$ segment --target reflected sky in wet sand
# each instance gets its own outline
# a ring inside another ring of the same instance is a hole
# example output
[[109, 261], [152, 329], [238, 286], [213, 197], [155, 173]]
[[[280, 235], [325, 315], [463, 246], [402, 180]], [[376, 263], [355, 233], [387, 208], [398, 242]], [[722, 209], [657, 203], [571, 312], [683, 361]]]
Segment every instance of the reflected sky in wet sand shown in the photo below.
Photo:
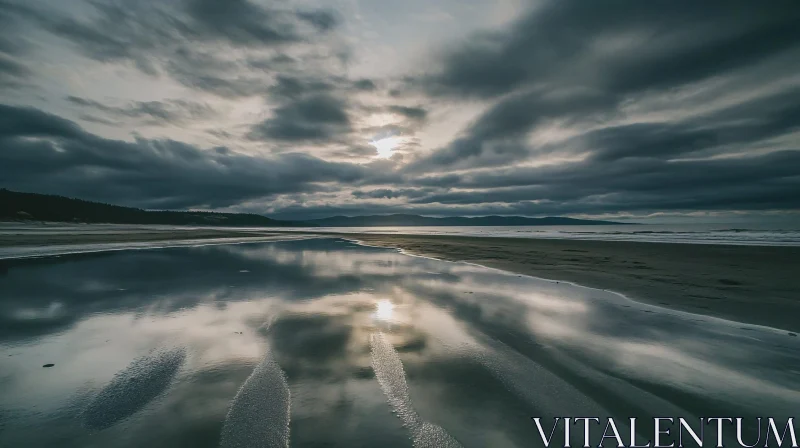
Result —
[[[3, 262], [0, 285], [0, 446], [121, 447], [427, 446], [502, 447], [538, 446], [539, 436], [530, 418], [559, 416], [619, 418], [736, 416], [755, 422], [755, 416], [790, 417], [800, 402], [800, 340], [781, 331], [675, 312], [636, 303], [609, 292], [515, 275], [465, 264], [436, 261], [334, 239], [307, 240], [87, 254]], [[651, 438], [645, 426], [640, 437]]]

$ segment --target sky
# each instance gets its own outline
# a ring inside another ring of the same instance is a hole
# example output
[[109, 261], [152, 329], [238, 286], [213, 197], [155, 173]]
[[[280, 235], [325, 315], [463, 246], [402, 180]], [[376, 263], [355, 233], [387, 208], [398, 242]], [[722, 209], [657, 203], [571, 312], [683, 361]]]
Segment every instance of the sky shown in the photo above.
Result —
[[800, 207], [800, 4], [795, 0], [751, 1], [421, 0], [0, 0], [0, 187], [21, 191], [54, 194], [151, 209], [182, 209], [251, 212], [288, 220], [342, 215], [412, 213], [434, 216], [518, 215], [690, 220], [747, 217], [758, 220], [797, 218]]

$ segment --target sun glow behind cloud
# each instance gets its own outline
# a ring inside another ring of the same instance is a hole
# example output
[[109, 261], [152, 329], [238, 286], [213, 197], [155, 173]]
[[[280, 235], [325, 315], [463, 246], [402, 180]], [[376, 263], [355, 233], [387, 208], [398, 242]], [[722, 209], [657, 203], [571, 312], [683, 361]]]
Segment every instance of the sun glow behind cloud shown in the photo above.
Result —
[[[140, 2], [128, 9], [121, 0], [41, 1], [51, 7], [30, 7], [31, 0], [0, 0], [0, 21], [9, 16], [0, 38], [34, 45], [13, 45], [0, 56], [0, 122], [37, 124], [11, 127], [0, 152], [0, 173], [5, 189], [52, 192], [87, 200], [158, 209], [196, 209], [264, 214], [289, 220], [409, 212], [436, 215], [560, 215], [614, 220], [634, 216], [661, 221], [664, 212], [695, 222], [713, 211], [719, 223], [747, 212], [755, 219], [790, 221], [799, 211], [797, 196], [800, 162], [795, 121], [800, 63], [800, 34], [774, 35], [774, 30], [792, 29], [797, 14], [781, 2], [752, 2], [752, 8], [727, 8], [724, 0], [704, 2], [700, 8], [647, 1], [640, 9], [608, 4], [599, 15], [593, 2], [574, 0], [478, 0], [465, 9], [461, 2], [416, 3], [400, 10], [384, 0], [362, 9], [345, 2], [270, 2], [265, 0]], [[647, 54], [647, 70], [639, 70], [630, 55]], [[711, 41], [725, 58], [705, 58]], [[376, 30], [389, 14], [392, 29]], [[113, 188], [121, 175], [126, 179], [125, 188]], [[214, 3], [216, 14], [196, 5]], [[52, 149], [53, 158], [33, 148]]]
[[378, 140], [371, 141], [370, 144], [376, 148], [377, 153], [376, 157], [380, 158], [384, 158], [389, 159], [394, 153], [394, 149], [402, 143], [398, 137], [389, 137]]

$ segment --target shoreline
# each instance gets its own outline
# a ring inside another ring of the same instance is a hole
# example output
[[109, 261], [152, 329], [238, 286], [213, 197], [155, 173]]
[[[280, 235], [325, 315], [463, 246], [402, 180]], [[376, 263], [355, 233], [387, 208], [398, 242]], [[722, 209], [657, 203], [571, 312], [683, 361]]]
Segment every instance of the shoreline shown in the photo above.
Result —
[[637, 302], [747, 324], [759, 325], [792, 332], [800, 332], [800, 278], [792, 267], [800, 265], [800, 248], [773, 246], [743, 246], [573, 240], [463, 237], [457, 236], [427, 236], [359, 234], [337, 234], [340, 238], [356, 240], [366, 245], [399, 249], [405, 253], [450, 261], [458, 261], [547, 280], [568, 282], [591, 288], [615, 292]]
[[300, 239], [309, 237], [302, 235], [291, 235], [276, 232], [230, 229], [181, 229], [150, 227], [120, 227], [95, 226], [77, 229], [73, 228], [43, 228], [20, 229], [19, 233], [0, 232], [0, 262], [10, 262], [16, 259], [36, 258], [84, 253], [106, 252], [124, 250], [156, 249], [171, 247], [267, 242], [278, 240]]
[[[247, 243], [295, 237], [317, 237], [355, 240], [365, 245], [397, 249], [405, 253], [449, 261], [464, 262], [547, 280], [568, 282], [591, 288], [616, 292], [636, 302], [748, 324], [760, 325], [793, 332], [800, 332], [800, 276], [795, 272], [800, 263], [800, 247], [784, 246], [747, 246], [611, 241], [452, 236], [442, 235], [404, 235], [390, 234], [238, 230], [234, 229], [177, 229], [131, 228], [118, 232], [111, 228], [88, 228], [83, 232], [58, 233], [0, 234], [0, 253], [22, 247], [33, 250], [50, 246], [57, 248], [94, 245], [103, 250], [120, 250], [126, 247], [103, 248], [138, 243], [176, 243], [187, 245]], [[32, 253], [33, 257], [57, 254]], [[149, 249], [141, 244], [130, 249]], [[6, 256], [5, 261], [21, 257]]]
[[102, 226], [86, 226], [78, 228], [60, 227], [47, 227], [13, 228], [0, 233], [0, 248], [11, 247], [22, 247], [52, 245], [107, 243], [146, 242], [197, 239], [230, 238], [255, 238], [279, 235], [284, 232], [264, 231], [258, 231], [250, 229], [218, 229], [188, 228], [184, 229], [151, 227], [143, 226], [138, 228], [133, 226], [117, 227], [101, 225]]

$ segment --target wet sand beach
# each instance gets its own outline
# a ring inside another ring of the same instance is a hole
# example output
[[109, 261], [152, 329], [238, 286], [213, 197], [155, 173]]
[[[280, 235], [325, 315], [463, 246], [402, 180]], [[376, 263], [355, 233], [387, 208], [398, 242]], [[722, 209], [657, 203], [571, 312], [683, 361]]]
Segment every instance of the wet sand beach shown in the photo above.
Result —
[[111, 243], [169, 241], [206, 239], [217, 238], [253, 238], [274, 235], [274, 233], [261, 230], [226, 228], [203, 228], [163, 226], [93, 225], [24, 225], [0, 224], [0, 248], [6, 247], [62, 245], [67, 244], [96, 244]]
[[[341, 446], [514, 448], [539, 445], [532, 416], [551, 422], [557, 416], [616, 418], [624, 435], [629, 417], [650, 421], [655, 415], [691, 419], [722, 414], [744, 418], [747, 441], [763, 434], [756, 418], [765, 415], [784, 421], [795, 413], [798, 401], [800, 339], [782, 330], [723, 320], [635, 302], [612, 292], [460, 263], [406, 255], [389, 248], [370, 247], [333, 236], [299, 239], [303, 235], [285, 235], [286, 242], [231, 238], [247, 244], [208, 244], [200, 238], [195, 245], [125, 249], [151, 243], [126, 243], [112, 250], [4, 260], [0, 287], [0, 446], [127, 447], [286, 447]], [[439, 252], [482, 255], [479, 263], [513, 250], [498, 240], [450, 244]], [[640, 445], [654, 437], [652, 425], [639, 425], [634, 431]], [[540, 257], [577, 257], [558, 246], [538, 252]], [[572, 431], [572, 446], [579, 446], [583, 432]], [[588, 270], [594, 264], [587, 252], [580, 267]], [[596, 447], [602, 434], [596, 429], [589, 438]], [[437, 247], [443, 240], [427, 240], [424, 247]], [[409, 247], [409, 242], [369, 241]], [[572, 250], [588, 250], [585, 242], [577, 242]], [[726, 441], [735, 436], [732, 427], [726, 427]], [[716, 441], [710, 434], [705, 447]]]
[[398, 248], [408, 253], [453, 261], [465, 261], [520, 274], [576, 283], [585, 286], [619, 292], [634, 300], [678, 310], [793, 331], [800, 331], [800, 252], [799, 247], [774, 247], [686, 244], [559, 240], [405, 235], [343, 234], [340, 237], [355, 239], [369, 245]]
[[683, 311], [796, 332], [800, 329], [800, 274], [800, 247], [744, 246], [696, 244], [648, 243], [621, 241], [608, 241], [496, 238], [430, 235], [345, 234], [226, 228], [192, 228], [145, 226], [86, 225], [78, 226], [42, 225], [21, 227], [17, 233], [10, 227], [0, 228], [0, 253], [20, 246], [32, 250], [37, 247], [94, 245], [116, 243], [180, 241], [253, 241], [291, 236], [336, 236], [374, 246], [396, 248], [408, 253], [451, 261], [465, 261], [510, 272], [577, 284], [621, 293], [636, 301]]
[[0, 225], [0, 268], [3, 261], [19, 258], [57, 256], [80, 253], [104, 252], [131, 249], [148, 249], [200, 245], [226, 244], [304, 238], [309, 237], [302, 235], [289, 235], [271, 232], [261, 229], [213, 228], [202, 228], [162, 226], [104, 225]]

